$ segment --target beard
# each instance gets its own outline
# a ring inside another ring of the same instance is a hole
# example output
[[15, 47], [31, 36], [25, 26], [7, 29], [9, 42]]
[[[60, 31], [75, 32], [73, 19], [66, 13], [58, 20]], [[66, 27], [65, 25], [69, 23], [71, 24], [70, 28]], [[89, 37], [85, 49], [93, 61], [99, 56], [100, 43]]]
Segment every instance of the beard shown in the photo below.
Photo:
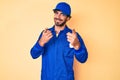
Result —
[[[67, 21], [66, 19], [64, 20], [58, 18], [54, 18], [55, 25], [61, 27], [65, 25]], [[55, 21], [58, 20], [60, 22]]]

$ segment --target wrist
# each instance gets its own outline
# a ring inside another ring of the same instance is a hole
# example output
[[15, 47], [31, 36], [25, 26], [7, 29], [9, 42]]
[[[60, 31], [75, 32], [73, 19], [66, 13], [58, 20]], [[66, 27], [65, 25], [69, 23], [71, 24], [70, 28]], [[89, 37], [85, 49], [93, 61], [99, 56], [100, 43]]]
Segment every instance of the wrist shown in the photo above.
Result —
[[77, 50], [80, 48], [80, 43], [76, 43], [78, 44], [74, 45], [74, 49]]
[[39, 45], [43, 47], [44, 47], [45, 43], [43, 41], [39, 40]]

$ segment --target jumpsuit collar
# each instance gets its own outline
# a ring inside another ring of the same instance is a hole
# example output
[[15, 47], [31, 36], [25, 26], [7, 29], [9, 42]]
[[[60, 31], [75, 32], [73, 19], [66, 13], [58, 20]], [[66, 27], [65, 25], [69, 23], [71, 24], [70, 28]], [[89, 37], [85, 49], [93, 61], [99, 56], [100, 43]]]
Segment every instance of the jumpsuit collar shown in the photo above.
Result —
[[[66, 32], [68, 30], [68, 26], [66, 25], [64, 29], [59, 32]], [[51, 29], [52, 32], [55, 32], [55, 27], [54, 25]]]

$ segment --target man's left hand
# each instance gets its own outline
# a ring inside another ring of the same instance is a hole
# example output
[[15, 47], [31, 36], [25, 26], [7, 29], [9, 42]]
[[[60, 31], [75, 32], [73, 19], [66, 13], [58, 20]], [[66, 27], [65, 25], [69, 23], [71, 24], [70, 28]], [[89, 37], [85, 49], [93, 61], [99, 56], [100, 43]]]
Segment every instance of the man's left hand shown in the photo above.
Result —
[[80, 48], [80, 44], [79, 40], [77, 36], [77, 34], [74, 28], [72, 31], [72, 33], [68, 32], [67, 35], [67, 41], [70, 42], [70, 43], [76, 51], [77, 50]]

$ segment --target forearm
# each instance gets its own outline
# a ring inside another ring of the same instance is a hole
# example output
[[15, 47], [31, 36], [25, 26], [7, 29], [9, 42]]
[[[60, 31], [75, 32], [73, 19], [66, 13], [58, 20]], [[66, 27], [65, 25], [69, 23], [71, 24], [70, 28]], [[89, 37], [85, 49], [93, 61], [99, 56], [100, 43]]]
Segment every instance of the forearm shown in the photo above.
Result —
[[40, 55], [44, 53], [44, 48], [43, 47], [39, 45], [38, 41], [33, 47], [32, 47], [30, 52], [33, 59], [35, 59], [39, 57]]
[[88, 57], [88, 53], [86, 49], [87, 48], [81, 48], [77, 50], [75, 50], [75, 56], [78, 61], [82, 63], [86, 62], [86, 61]]

